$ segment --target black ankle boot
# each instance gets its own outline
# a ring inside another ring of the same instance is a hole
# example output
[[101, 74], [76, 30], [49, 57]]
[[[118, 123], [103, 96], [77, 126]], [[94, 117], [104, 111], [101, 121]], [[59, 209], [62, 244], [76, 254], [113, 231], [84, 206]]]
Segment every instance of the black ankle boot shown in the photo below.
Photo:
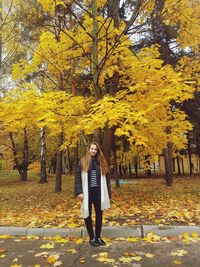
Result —
[[101, 238], [96, 238], [96, 240], [99, 244], [100, 245], [105, 246], [106, 244], [106, 242]]
[[100, 245], [98, 241], [94, 238], [92, 240], [91, 238], [89, 242], [91, 246], [95, 246], [96, 247]]

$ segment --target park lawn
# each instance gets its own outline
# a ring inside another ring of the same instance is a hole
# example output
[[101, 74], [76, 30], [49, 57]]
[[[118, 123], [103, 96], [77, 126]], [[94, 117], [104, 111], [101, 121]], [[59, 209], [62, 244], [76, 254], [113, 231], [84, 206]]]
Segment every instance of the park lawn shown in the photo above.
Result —
[[[112, 183], [112, 194], [111, 209], [104, 212], [104, 225], [124, 225], [147, 224], [167, 225], [169, 224], [192, 225], [200, 224], [200, 177], [185, 177], [174, 179], [174, 184], [172, 188], [166, 187], [164, 179], [145, 179], [135, 180], [130, 184], [122, 184], [120, 188], [116, 189], [114, 183]], [[39, 184], [39, 173], [29, 172], [29, 180], [26, 182], [21, 182], [16, 171], [0, 171], [0, 199], [1, 203], [0, 210], [0, 226], [46, 227], [68, 227], [75, 228], [83, 226], [84, 221], [80, 216], [80, 200], [73, 196], [73, 185], [74, 181], [73, 176], [63, 176], [62, 181], [62, 187], [63, 189], [61, 193], [54, 193], [54, 186], [55, 178], [51, 175], [47, 184]]]

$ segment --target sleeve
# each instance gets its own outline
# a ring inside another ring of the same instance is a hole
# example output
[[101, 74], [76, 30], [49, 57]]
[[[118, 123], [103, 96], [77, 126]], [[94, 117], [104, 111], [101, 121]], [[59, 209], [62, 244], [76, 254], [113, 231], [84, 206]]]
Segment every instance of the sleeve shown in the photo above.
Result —
[[80, 164], [79, 164], [76, 169], [75, 174], [74, 189], [74, 195], [76, 196], [82, 193], [83, 193], [82, 185], [81, 172], [81, 168]]
[[110, 178], [107, 174], [106, 177], [107, 185], [109, 197], [111, 200], [112, 194], [111, 196], [111, 191]]

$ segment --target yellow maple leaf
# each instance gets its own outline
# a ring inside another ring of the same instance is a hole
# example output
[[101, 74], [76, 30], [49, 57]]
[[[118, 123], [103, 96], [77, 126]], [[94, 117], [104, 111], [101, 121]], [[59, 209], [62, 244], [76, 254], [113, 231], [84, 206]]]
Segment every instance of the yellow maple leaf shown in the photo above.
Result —
[[75, 242], [76, 244], [80, 244], [83, 243], [83, 239], [81, 238], [77, 239]]
[[48, 253], [49, 252], [43, 252], [35, 254], [35, 257], [43, 257], [43, 258], [47, 257]]
[[85, 263], [86, 261], [84, 257], [83, 257], [79, 259], [80, 264], [81, 263]]
[[142, 259], [142, 257], [140, 256], [134, 256], [131, 258], [135, 261], [141, 261]]
[[155, 254], [147, 253], [145, 254], [144, 255], [148, 258], [152, 258], [156, 255]]
[[7, 255], [3, 254], [1, 256], [0, 254], [0, 258], [3, 258]]
[[121, 256], [123, 257], [119, 258], [119, 261], [124, 263], [128, 263], [132, 262], [132, 257], [127, 257]]
[[132, 238], [134, 237], [130, 238], [127, 238], [127, 241], [135, 243], [137, 240], [138, 242], [138, 238]]
[[105, 264], [108, 263], [114, 263], [115, 261], [116, 260], [111, 258], [105, 257], [100, 257], [96, 259], [100, 262], [104, 262]]
[[71, 222], [73, 223], [68, 223], [67, 226], [71, 228], [75, 228], [79, 225], [78, 224]]
[[106, 252], [102, 252], [98, 254], [100, 257], [108, 257], [108, 253]]
[[77, 253], [76, 249], [68, 249], [67, 252], [73, 253], [71, 254]]
[[49, 264], [54, 263], [55, 263], [59, 257], [58, 255], [51, 255], [53, 256], [49, 256], [46, 261], [48, 262], [46, 263], [51, 263]]
[[149, 243], [160, 241], [161, 237], [157, 235], [153, 234], [155, 233], [149, 232], [151, 233], [148, 233], [146, 237], [143, 239], [147, 242], [151, 242]]
[[42, 248], [50, 249], [54, 248], [54, 243], [52, 242], [50, 243], [44, 244], [39, 247]]
[[171, 252], [171, 255], [174, 256], [183, 256], [187, 254], [187, 251], [185, 250], [180, 250], [178, 249], [177, 251], [173, 252]]
[[15, 236], [5, 235], [7, 234], [2, 234], [1, 236], [0, 234], [0, 238], [4, 239], [8, 239], [13, 237]]
[[189, 239], [189, 235], [186, 231], [183, 235], [184, 240], [185, 239]]
[[191, 237], [196, 239], [197, 237], [198, 239], [199, 235], [197, 232], [192, 232], [191, 235]]
[[180, 265], [182, 262], [178, 260], [174, 260], [173, 263], [173, 264], [178, 265]]

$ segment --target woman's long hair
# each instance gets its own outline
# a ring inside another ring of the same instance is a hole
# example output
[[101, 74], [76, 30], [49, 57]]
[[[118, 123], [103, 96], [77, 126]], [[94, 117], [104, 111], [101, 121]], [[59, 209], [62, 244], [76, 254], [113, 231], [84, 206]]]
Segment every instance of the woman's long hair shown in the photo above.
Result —
[[91, 156], [89, 152], [91, 145], [96, 145], [97, 149], [97, 153], [96, 155], [97, 161], [100, 167], [102, 175], [106, 175], [109, 171], [109, 168], [105, 158], [102, 151], [101, 150], [98, 144], [99, 143], [93, 142], [92, 141], [89, 145], [89, 146], [86, 153], [85, 154], [82, 158], [81, 161], [81, 168], [82, 170], [87, 172], [89, 169], [90, 168]]

